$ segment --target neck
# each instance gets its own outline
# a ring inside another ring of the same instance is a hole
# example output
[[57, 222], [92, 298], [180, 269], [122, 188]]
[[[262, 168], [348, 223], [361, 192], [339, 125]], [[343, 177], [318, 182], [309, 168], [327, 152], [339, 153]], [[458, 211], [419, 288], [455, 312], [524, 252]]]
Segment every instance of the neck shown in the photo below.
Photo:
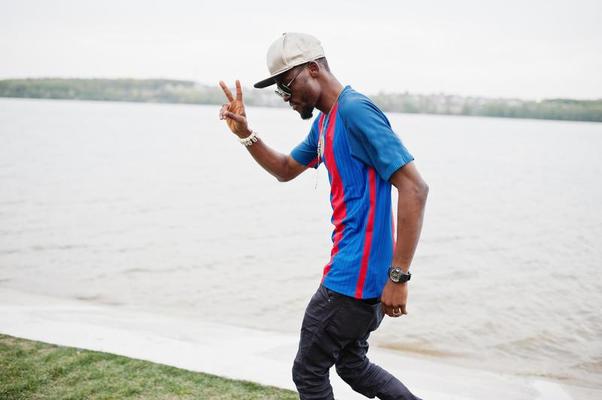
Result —
[[323, 113], [326, 114], [330, 111], [337, 99], [340, 93], [343, 89], [343, 85], [333, 76], [330, 76], [324, 86], [324, 90], [319, 100], [315, 107]]

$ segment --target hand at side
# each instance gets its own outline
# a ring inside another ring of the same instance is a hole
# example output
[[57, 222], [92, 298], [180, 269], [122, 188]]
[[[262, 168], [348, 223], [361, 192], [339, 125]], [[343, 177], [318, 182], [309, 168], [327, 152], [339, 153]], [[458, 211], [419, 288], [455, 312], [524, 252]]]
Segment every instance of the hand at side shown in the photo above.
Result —
[[384, 288], [381, 298], [381, 304], [386, 315], [393, 317], [398, 317], [407, 314], [406, 306], [408, 295], [408, 283], [396, 283], [389, 280], [388, 281]]

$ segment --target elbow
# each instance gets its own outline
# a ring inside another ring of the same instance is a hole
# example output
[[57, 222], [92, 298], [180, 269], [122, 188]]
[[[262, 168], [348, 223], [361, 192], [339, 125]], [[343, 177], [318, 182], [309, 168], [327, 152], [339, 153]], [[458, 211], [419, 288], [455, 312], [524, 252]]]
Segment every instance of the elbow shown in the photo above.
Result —
[[288, 175], [277, 175], [276, 178], [279, 182], [287, 182], [293, 179], [292, 176]]
[[282, 163], [279, 166], [273, 173], [276, 179], [280, 182], [287, 182], [293, 179], [295, 176], [292, 171], [291, 167], [290, 167], [288, 159], [284, 159]]
[[411, 185], [408, 185], [402, 188], [400, 188], [399, 193], [400, 198], [404, 198], [409, 201], [413, 201], [423, 207], [426, 203], [429, 191], [429, 187], [426, 183], [422, 181], [423, 182], [417, 182]]
[[422, 182], [418, 191], [419, 196], [422, 201], [425, 202], [426, 202], [428, 195], [429, 191], [429, 187], [427, 183], [426, 185], [426, 182]]
[[427, 203], [426, 202], [428, 196], [429, 190], [429, 186], [424, 182], [422, 182], [417, 186], [415, 191], [417, 200], [423, 205]]

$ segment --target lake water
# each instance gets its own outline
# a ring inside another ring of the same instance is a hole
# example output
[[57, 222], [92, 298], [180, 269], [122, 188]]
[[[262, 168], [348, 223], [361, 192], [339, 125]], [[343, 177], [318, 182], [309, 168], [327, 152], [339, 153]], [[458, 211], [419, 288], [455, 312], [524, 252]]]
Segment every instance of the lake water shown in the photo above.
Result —
[[[317, 287], [330, 253], [330, 206], [326, 170], [308, 171], [290, 183], [279, 183], [257, 165], [219, 119], [217, 106], [204, 106], [0, 99], [0, 287], [172, 314], [261, 329], [298, 332], [305, 305]], [[372, 344], [457, 364], [528, 376], [541, 376], [602, 389], [602, 124], [527, 120], [388, 114], [394, 128], [416, 159], [416, 164], [430, 188], [422, 236], [413, 264], [407, 317], [386, 320], [372, 338]], [[288, 109], [248, 108], [249, 123], [269, 145], [286, 153], [306, 135], [310, 125]]]

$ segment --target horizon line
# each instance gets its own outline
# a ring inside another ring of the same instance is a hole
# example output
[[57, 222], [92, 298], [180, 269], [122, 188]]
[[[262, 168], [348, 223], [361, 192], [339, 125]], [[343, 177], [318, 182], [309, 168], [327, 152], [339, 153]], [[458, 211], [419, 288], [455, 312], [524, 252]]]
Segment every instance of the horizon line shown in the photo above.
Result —
[[[528, 98], [530, 97], [507, 97], [497, 96], [475, 95], [465, 95], [456, 93], [439, 91], [440, 92], [412, 92], [408, 90], [400, 91], [387, 91], [384, 89], [379, 89], [378, 91], [370, 93], [370, 95], [377, 95], [382, 94], [386, 95], [397, 94], [405, 94], [427, 96], [437, 95], [452, 96], [467, 98], [497, 99], [502, 100], [515, 100], [540, 102], [546, 100], [566, 100], [589, 101], [602, 101], [602, 96], [595, 98], [563, 97], [564, 96]], [[214, 85], [191, 79], [160, 77], [147, 77], [143, 78], [129, 77], [95, 77], [51, 76], [30, 76], [28, 77], [0, 77], [0, 81], [15, 80], [38, 80], [47, 79], [80, 80], [135, 80], [142, 81], [161, 80], [185, 82], [190, 82], [203, 85], [207, 87], [213, 87]], [[248, 90], [255, 91], [262, 91], [262, 89], [257, 89], [250, 86], [244, 87]], [[217, 82], [214, 87], [220, 87]]]

